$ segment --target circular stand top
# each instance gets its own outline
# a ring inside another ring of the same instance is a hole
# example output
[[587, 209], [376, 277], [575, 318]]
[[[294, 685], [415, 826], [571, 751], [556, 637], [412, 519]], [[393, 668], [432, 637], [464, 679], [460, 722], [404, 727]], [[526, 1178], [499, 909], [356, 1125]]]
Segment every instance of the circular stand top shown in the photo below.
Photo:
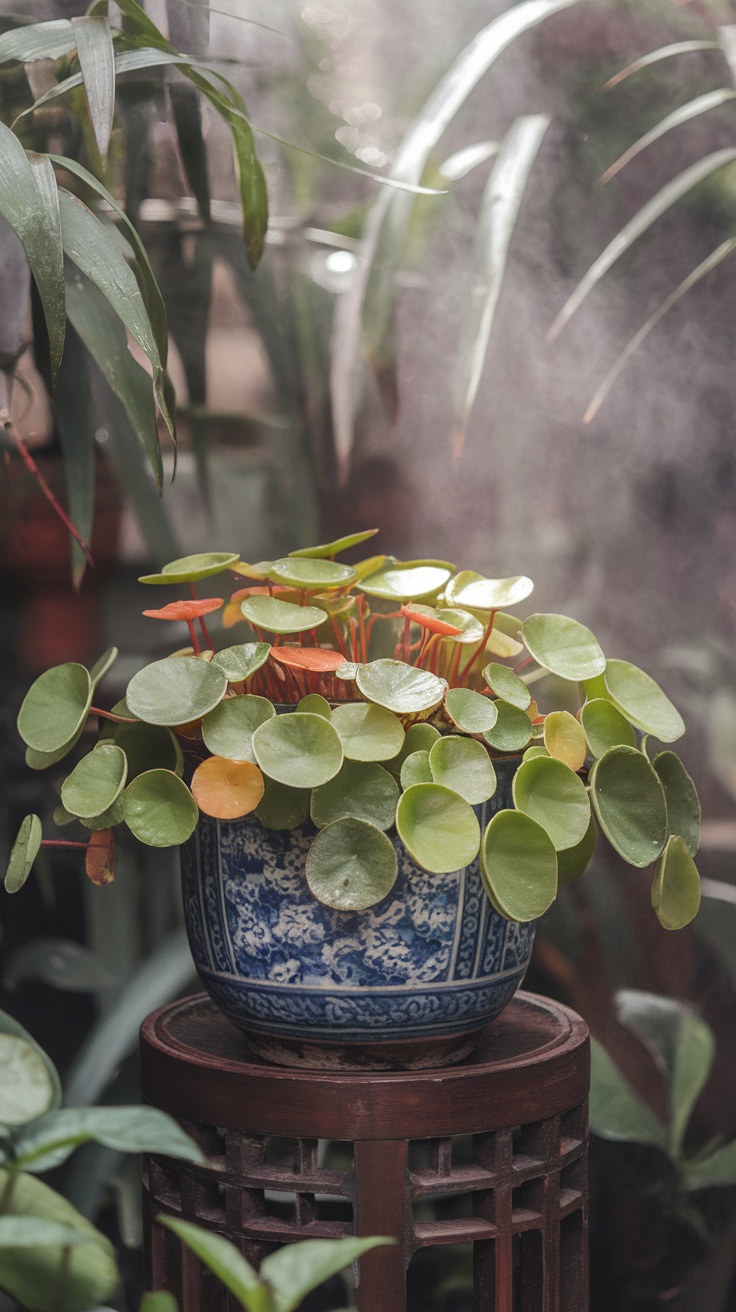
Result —
[[473, 1055], [457, 1066], [404, 1072], [325, 1072], [273, 1066], [260, 1061], [249, 1050], [246, 1036], [232, 1026], [204, 994], [180, 1000], [157, 1010], [144, 1022], [141, 1033], [141, 1081], [143, 1098], [173, 1115], [222, 1128], [241, 1128], [257, 1134], [353, 1140], [427, 1138], [486, 1131], [532, 1122], [562, 1113], [587, 1099], [589, 1079], [588, 1031], [584, 1021], [571, 1010], [541, 996], [520, 992], [483, 1032]]

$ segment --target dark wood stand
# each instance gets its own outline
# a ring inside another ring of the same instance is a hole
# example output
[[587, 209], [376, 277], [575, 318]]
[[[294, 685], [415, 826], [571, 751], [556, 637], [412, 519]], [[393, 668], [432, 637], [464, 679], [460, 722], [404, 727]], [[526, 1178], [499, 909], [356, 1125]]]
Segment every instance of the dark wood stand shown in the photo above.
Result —
[[[584, 1022], [568, 1008], [522, 992], [486, 1030], [473, 1057], [456, 1067], [396, 1073], [323, 1073], [266, 1065], [249, 1054], [246, 1040], [203, 995], [169, 1005], [150, 1016], [142, 1028], [141, 1075], [144, 1100], [172, 1114], [198, 1141], [209, 1160], [204, 1168], [152, 1155], [144, 1170], [147, 1288], [174, 1292], [183, 1312], [233, 1312], [237, 1305], [155, 1216], [161, 1211], [182, 1216], [232, 1239], [255, 1266], [279, 1244], [314, 1237], [336, 1238], [348, 1234], [393, 1236], [397, 1244], [372, 1250], [361, 1259], [357, 1297], [358, 1312], [406, 1312], [406, 1268], [415, 1251], [430, 1245], [473, 1243], [474, 1312], [587, 1312], [587, 1099], [589, 1075], [588, 1033]], [[454, 1198], [449, 1219], [426, 1219], [429, 1201]], [[331, 1141], [340, 1168], [324, 1159], [325, 1141]]]

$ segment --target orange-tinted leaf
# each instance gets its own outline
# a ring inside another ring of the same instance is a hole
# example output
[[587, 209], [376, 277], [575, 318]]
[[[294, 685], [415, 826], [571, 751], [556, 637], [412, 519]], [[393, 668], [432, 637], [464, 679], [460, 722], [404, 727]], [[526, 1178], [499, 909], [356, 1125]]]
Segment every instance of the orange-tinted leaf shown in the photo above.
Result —
[[114, 834], [111, 829], [97, 831], [93, 834], [87, 847], [85, 863], [86, 873], [93, 884], [100, 886], [111, 884], [115, 880], [116, 864], [116, 848]]
[[318, 672], [330, 672], [335, 670], [345, 663], [345, 657], [340, 653], [330, 649], [315, 647], [285, 646], [271, 649], [270, 656], [274, 660], [291, 668], [302, 669]]
[[416, 611], [409, 606], [401, 606], [401, 612], [406, 618], [433, 633], [445, 636], [453, 636], [462, 633], [461, 629], [435, 616]]
[[220, 609], [224, 603], [223, 598], [210, 598], [206, 599], [197, 599], [181, 600], [170, 603], [159, 609], [149, 609], [142, 612], [144, 616], [166, 620], [177, 620], [190, 621]]
[[260, 802], [265, 788], [263, 776], [258, 766], [250, 762], [233, 761], [220, 756], [212, 756], [204, 761], [195, 771], [192, 779], [191, 790], [199, 809], [212, 817], [229, 820], [239, 818], [253, 811]]

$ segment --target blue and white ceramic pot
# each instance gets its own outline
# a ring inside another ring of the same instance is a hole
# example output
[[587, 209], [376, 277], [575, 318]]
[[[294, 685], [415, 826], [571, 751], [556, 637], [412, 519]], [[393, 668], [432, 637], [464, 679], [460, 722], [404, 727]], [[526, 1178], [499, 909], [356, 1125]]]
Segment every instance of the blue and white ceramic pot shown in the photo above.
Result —
[[[196, 833], [182, 851], [184, 906], [190, 944], [197, 970], [208, 993], [227, 1017], [247, 1034], [253, 1051], [272, 1062], [313, 1067], [404, 1068], [450, 1064], [468, 1055], [480, 1030], [507, 1005], [522, 982], [533, 946], [534, 926], [509, 923], [494, 910], [483, 889], [478, 862], [446, 875], [427, 874], [410, 859], [398, 839], [399, 874], [392, 892], [379, 904], [362, 912], [338, 912], [314, 900], [305, 880], [305, 859], [314, 832], [310, 825], [291, 831], [268, 831], [255, 818], [226, 823], [202, 816]], [[510, 804], [511, 769], [504, 767], [496, 795], [478, 811], [482, 825], [496, 811]]]

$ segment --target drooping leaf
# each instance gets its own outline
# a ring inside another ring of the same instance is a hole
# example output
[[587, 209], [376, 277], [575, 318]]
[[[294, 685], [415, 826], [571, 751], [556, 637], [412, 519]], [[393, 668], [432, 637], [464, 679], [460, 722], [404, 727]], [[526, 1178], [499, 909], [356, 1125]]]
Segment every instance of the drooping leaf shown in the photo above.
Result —
[[665, 1126], [625, 1079], [596, 1038], [591, 1038], [591, 1085], [589, 1111], [591, 1132], [605, 1139], [650, 1145], [667, 1152], [668, 1134]]
[[147, 665], [132, 677], [126, 691], [126, 699], [131, 712], [146, 723], [165, 726], [182, 725], [198, 719], [214, 709], [223, 698], [227, 689], [227, 678], [220, 667], [193, 657], [167, 657]]
[[76, 44], [73, 26], [69, 19], [58, 19], [49, 21], [30, 24], [6, 31], [0, 35], [0, 63], [16, 60], [25, 63], [43, 59], [55, 59], [72, 51]]
[[409, 665], [402, 661], [385, 658], [372, 661], [368, 664], [359, 666], [356, 675], [356, 683], [361, 693], [367, 700], [398, 714], [411, 715], [430, 711], [441, 704], [447, 689], [446, 681], [429, 672]]
[[452, 570], [446, 567], [430, 564], [409, 562], [403, 564], [387, 557], [385, 563], [373, 573], [361, 579], [361, 589], [366, 595], [400, 603], [435, 597], [451, 577]]
[[530, 595], [534, 586], [532, 580], [524, 576], [515, 576], [499, 579], [489, 579], [471, 570], [463, 570], [456, 574], [450, 581], [445, 589], [445, 600], [450, 607], [466, 608], [470, 610], [494, 611], [500, 608], [518, 604]]
[[675, 834], [671, 834], [662, 853], [657, 862], [651, 890], [652, 905], [662, 926], [670, 930], [682, 928], [693, 920], [698, 913], [701, 897], [700, 880], [697, 868], [683, 838]]
[[456, 793], [439, 784], [432, 782], [413, 785], [403, 792], [397, 807], [396, 824], [399, 835], [413, 859], [426, 870], [435, 873], [445, 873], [464, 868], [477, 856], [480, 845], [480, 827], [472, 807]]
[[595, 762], [590, 774], [590, 794], [595, 813], [603, 833], [618, 853], [632, 865], [642, 869], [655, 861], [663, 850], [667, 834], [667, 816], [664, 790], [657, 774], [648, 760], [640, 751], [626, 746], [617, 746], [610, 749]]
[[17, 1165], [23, 1170], [38, 1175], [62, 1165], [78, 1146], [91, 1140], [124, 1153], [155, 1153], [202, 1165], [206, 1159], [195, 1142], [168, 1114], [152, 1107], [138, 1105], [132, 1106], [68, 1107], [44, 1114], [16, 1136], [14, 1143]]
[[550, 121], [544, 114], [516, 118], [503, 141], [482, 197], [473, 245], [470, 282], [466, 292], [466, 307], [460, 334], [454, 385], [453, 430], [453, 450], [457, 457], [463, 450], [467, 428], [485, 363], [488, 346], [505, 273], [509, 250], [529, 176]]
[[222, 669], [230, 683], [244, 681], [251, 677], [268, 659], [271, 648], [269, 643], [246, 643], [232, 646], [221, 650], [214, 655], [211, 663]]
[[513, 777], [513, 795], [515, 808], [537, 822], [550, 837], [557, 852], [575, 847], [583, 840], [591, 820], [590, 804], [585, 786], [579, 776], [561, 760], [551, 757], [538, 757], [522, 763]]
[[379, 529], [368, 530], [344, 536], [328, 543], [306, 548], [302, 548], [288, 553], [292, 557], [327, 558], [333, 557], [353, 547], [361, 544], [378, 533]]
[[318, 828], [322, 828], [334, 820], [347, 817], [364, 820], [385, 831], [393, 825], [399, 796], [399, 788], [393, 776], [382, 766], [375, 762], [354, 761], [346, 759], [339, 773], [327, 783], [312, 791], [310, 806], [311, 818]]
[[685, 726], [681, 716], [670, 700], [651, 676], [629, 662], [621, 660], [609, 660], [605, 672], [605, 684], [611, 699], [631, 723], [644, 732], [656, 737], [663, 742], [673, 742], [684, 734]]
[[531, 700], [531, 694], [527, 686], [512, 669], [507, 666], [492, 662], [483, 669], [483, 678], [497, 697], [510, 704], [524, 711], [529, 707]]
[[310, 789], [294, 788], [264, 776], [264, 794], [256, 810], [255, 814], [265, 828], [280, 830], [297, 828], [308, 819], [310, 810]]
[[326, 612], [314, 606], [301, 606], [272, 597], [261, 595], [246, 598], [241, 604], [241, 610], [246, 619], [256, 628], [279, 634], [290, 634], [309, 631], [320, 626], [327, 618]]
[[527, 745], [534, 732], [532, 723], [525, 711], [503, 700], [499, 700], [494, 703], [497, 710], [497, 717], [495, 725], [483, 735], [485, 740], [498, 751], [509, 752], [519, 751]]
[[213, 755], [202, 762], [194, 772], [191, 784], [192, 793], [199, 809], [209, 815], [219, 819], [231, 820], [238, 819], [255, 810], [264, 794], [264, 778], [258, 766], [250, 761], [226, 759], [222, 756]]
[[558, 883], [561, 885], [572, 882], [582, 875], [588, 867], [596, 846], [597, 838], [597, 830], [592, 816], [587, 830], [581, 841], [573, 847], [557, 852], [558, 870]]
[[331, 721], [340, 738], [345, 759], [353, 761], [386, 761], [395, 757], [400, 752], [404, 739], [404, 730], [401, 722], [394, 713], [379, 705], [360, 703], [349, 703], [336, 706], [332, 712]]
[[573, 771], [581, 770], [587, 755], [587, 742], [582, 725], [569, 711], [552, 711], [546, 716], [544, 724], [544, 743], [550, 755], [561, 760]]
[[252, 744], [253, 735], [258, 726], [274, 716], [276, 712], [271, 702], [266, 698], [249, 694], [225, 699], [203, 718], [201, 730], [204, 743], [213, 755], [227, 758], [233, 761], [256, 762]]
[[487, 750], [479, 741], [454, 735], [439, 738], [429, 752], [428, 761], [433, 781], [453, 790], [473, 806], [481, 804], [494, 794], [497, 784], [496, 775]]
[[6, 125], [0, 123], [0, 212], [17, 235], [24, 249], [41, 301], [48, 335], [51, 377], [55, 379], [60, 365], [64, 344], [66, 321], [62, 237], [58, 193], [53, 170], [48, 162], [36, 156], [32, 165], [17, 137]]
[[564, 679], [579, 682], [593, 678], [603, 673], [606, 668], [606, 659], [596, 639], [590, 630], [578, 622], [568, 617], [554, 614], [536, 614], [525, 620], [521, 630], [524, 643], [533, 657], [543, 668]]
[[115, 91], [115, 54], [110, 26], [106, 16], [73, 17], [71, 21], [73, 26], [78, 58], [97, 146], [101, 160], [105, 162], [114, 119]]
[[497, 911], [508, 919], [521, 922], [536, 920], [551, 904], [557, 892], [557, 856], [551, 839], [543, 827], [522, 811], [502, 810], [495, 814], [484, 831], [481, 847], [481, 871], [486, 892]]
[[269, 579], [274, 583], [301, 589], [327, 589], [347, 587], [355, 581], [356, 573], [353, 567], [322, 558], [288, 557], [274, 562], [269, 573]]
[[694, 857], [697, 853], [700, 843], [700, 832], [701, 810], [696, 788], [693, 781], [677, 755], [671, 751], [663, 751], [654, 758], [652, 764], [664, 788], [667, 809], [668, 835], [680, 835], [690, 855]]
[[247, 1312], [271, 1312], [267, 1286], [259, 1280], [258, 1275], [234, 1245], [222, 1236], [174, 1216], [163, 1214], [157, 1217], [157, 1222], [173, 1231], [200, 1259], [235, 1296]]
[[607, 182], [627, 164], [644, 150], [675, 128], [713, 109], [718, 108], [736, 96], [736, 90], [725, 88], [704, 93], [667, 114], [661, 121], [644, 134], [614, 161], [601, 176], [601, 182]]
[[38, 676], [28, 691], [20, 708], [17, 723], [18, 732], [27, 746], [43, 753], [58, 752], [67, 745], [73, 745], [86, 720], [91, 703], [92, 687], [89, 673], [82, 665], [72, 662], [53, 667]]
[[300, 712], [293, 712], [275, 716], [259, 726], [253, 734], [253, 748], [257, 763], [269, 778], [293, 788], [311, 788], [318, 787], [334, 777], [342, 766], [343, 752], [340, 738], [332, 723], [327, 721], [323, 716]]
[[34, 862], [40, 848], [42, 839], [42, 827], [40, 818], [34, 814], [29, 814], [23, 820], [10, 852], [4, 878], [4, 888], [10, 894], [17, 892], [23, 887], [29, 876]]
[[636, 744], [636, 736], [630, 723], [618, 708], [606, 697], [595, 697], [584, 704], [581, 713], [581, 721], [588, 745], [593, 756], [597, 758], [603, 755], [610, 747], [624, 745], [634, 748]]
[[127, 775], [127, 762], [124, 751], [116, 744], [103, 741], [82, 759], [63, 783], [61, 790], [61, 800], [67, 811], [82, 818], [94, 817], [111, 807], [125, 786]]
[[264, 1259], [260, 1269], [260, 1276], [268, 1285], [273, 1297], [273, 1312], [293, 1312], [312, 1290], [360, 1258], [362, 1254], [379, 1245], [395, 1243], [395, 1239], [382, 1237], [358, 1238], [350, 1237], [336, 1240], [314, 1239], [284, 1246]]
[[125, 821], [135, 836], [141, 841], [153, 847], [179, 846], [190, 837], [197, 825], [198, 811], [196, 803], [189, 789], [183, 781], [172, 772], [160, 769], [152, 769], [137, 776], [125, 789]]
[[340, 911], [363, 910], [381, 901], [391, 890], [397, 877], [398, 859], [394, 845], [382, 830], [368, 821], [350, 816], [333, 820], [321, 829], [311, 846], [306, 861], [306, 876], [311, 893], [322, 903]]
[[86, 873], [91, 882], [97, 886], [105, 886], [114, 882], [116, 870], [116, 847], [114, 834], [112, 829], [103, 829], [95, 832], [88, 843], [85, 860], [85, 867]]

